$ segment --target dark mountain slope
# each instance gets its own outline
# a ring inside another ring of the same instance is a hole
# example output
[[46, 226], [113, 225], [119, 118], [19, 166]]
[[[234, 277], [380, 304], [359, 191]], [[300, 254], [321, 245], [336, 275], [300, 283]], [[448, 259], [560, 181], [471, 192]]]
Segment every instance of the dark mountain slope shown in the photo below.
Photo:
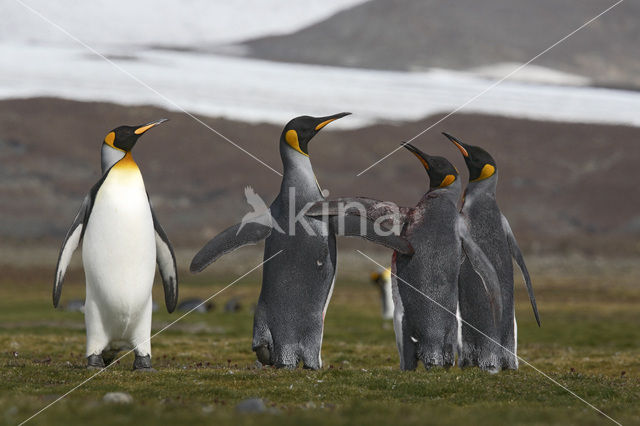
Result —
[[[261, 58], [283, 61], [381, 69], [408, 70], [436, 67], [460, 70], [503, 62], [526, 62], [614, 3], [601, 0], [485, 0], [481, 2], [472, 0], [374, 0], [341, 12], [322, 22], [290, 35], [263, 38], [245, 43], [252, 55]], [[640, 18], [640, 2], [625, 1], [535, 61], [536, 64], [591, 78], [596, 84], [640, 87]]]

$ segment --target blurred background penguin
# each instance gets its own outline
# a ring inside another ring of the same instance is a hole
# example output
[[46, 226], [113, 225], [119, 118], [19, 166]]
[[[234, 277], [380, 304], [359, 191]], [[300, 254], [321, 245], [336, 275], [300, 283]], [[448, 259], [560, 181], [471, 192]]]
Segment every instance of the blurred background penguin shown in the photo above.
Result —
[[381, 301], [381, 306], [382, 318], [385, 320], [392, 320], [394, 312], [394, 305], [392, 297], [391, 282], [391, 272], [390, 268], [385, 268], [371, 273], [370, 276], [371, 283], [379, 289]]

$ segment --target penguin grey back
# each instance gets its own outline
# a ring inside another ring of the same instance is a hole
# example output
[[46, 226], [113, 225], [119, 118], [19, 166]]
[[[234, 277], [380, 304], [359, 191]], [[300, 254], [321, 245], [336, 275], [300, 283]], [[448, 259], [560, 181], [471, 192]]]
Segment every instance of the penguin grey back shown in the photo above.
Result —
[[[502, 214], [496, 200], [496, 192], [498, 177], [497, 164], [491, 155], [482, 148], [464, 143], [452, 136], [445, 133], [446, 137], [459, 149], [469, 170], [469, 183], [465, 192], [462, 214], [466, 219], [472, 236], [492, 263], [500, 281], [503, 308], [500, 325], [494, 324], [489, 312], [482, 308], [487, 296], [478, 290], [478, 277], [466, 260], [461, 269], [459, 288], [461, 317], [482, 332], [482, 334], [463, 323], [459, 362], [461, 366], [476, 365], [488, 370], [507, 369], [515, 369], [519, 366], [516, 354], [517, 336], [514, 305], [513, 256], [521, 266], [536, 318], [539, 325], [539, 317], [530, 279], [520, 251], [506, 219]], [[500, 343], [498, 346], [492, 339]]]

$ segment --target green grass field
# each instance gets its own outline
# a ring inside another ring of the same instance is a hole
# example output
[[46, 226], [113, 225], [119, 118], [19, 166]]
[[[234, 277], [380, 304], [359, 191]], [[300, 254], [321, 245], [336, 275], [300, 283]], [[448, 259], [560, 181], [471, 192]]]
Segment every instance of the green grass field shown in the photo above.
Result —
[[[252, 309], [259, 291], [259, 270], [215, 298], [215, 310], [206, 314], [192, 314], [152, 340], [155, 374], [131, 373], [131, 354], [35, 418], [33, 424], [199, 423], [234, 424], [440, 424], [606, 424], [610, 421], [523, 363], [520, 370], [490, 375], [476, 369], [459, 369], [400, 372], [392, 327], [380, 319], [377, 290], [363, 280], [338, 280], [327, 316], [323, 349], [324, 368], [320, 371], [257, 368], [251, 347]], [[606, 263], [581, 273], [561, 268], [547, 268], [542, 263], [532, 268], [543, 325], [537, 328], [521, 283], [517, 282], [517, 314], [519, 326], [519, 355], [621, 423], [640, 424], [640, 292], [636, 282], [637, 270], [624, 267], [609, 268]], [[3, 275], [0, 287], [0, 422], [18, 424], [95, 373], [85, 369], [83, 314], [56, 310], [51, 306], [50, 281], [46, 273], [14, 271]], [[181, 297], [208, 297], [235, 278], [182, 274]], [[250, 397], [263, 398], [274, 410], [261, 414], [236, 413], [235, 404]], [[74, 271], [65, 285], [62, 302], [85, 297], [81, 274]], [[103, 394], [115, 391], [129, 392], [135, 400], [131, 405], [104, 404]], [[154, 317], [154, 331], [181, 315], [166, 313], [163, 304]], [[243, 307], [238, 313], [224, 313], [223, 304], [232, 297], [239, 297]], [[161, 289], [157, 284], [154, 299], [162, 303]]]

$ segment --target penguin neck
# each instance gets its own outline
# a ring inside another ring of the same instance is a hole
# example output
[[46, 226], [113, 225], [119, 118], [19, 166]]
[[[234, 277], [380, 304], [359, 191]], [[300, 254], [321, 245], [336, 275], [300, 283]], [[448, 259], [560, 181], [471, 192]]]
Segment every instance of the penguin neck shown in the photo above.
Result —
[[305, 203], [309, 201], [315, 201], [323, 198], [316, 178], [309, 157], [296, 151], [287, 145], [281, 142], [280, 146], [280, 150], [283, 166], [283, 177], [281, 187], [280, 194], [288, 199], [291, 186], [296, 188], [296, 199]]
[[478, 181], [473, 182], [469, 182], [465, 191], [465, 197], [473, 196], [486, 195], [490, 196], [495, 197], [497, 187], [498, 175], [497, 169], [494, 174], [488, 178]]
[[102, 174], [106, 173], [111, 167], [124, 158], [127, 153], [121, 150], [114, 148], [110, 146], [105, 143], [103, 143], [101, 151], [101, 160]]
[[430, 198], [438, 197], [451, 202], [456, 205], [461, 195], [461, 185], [459, 177], [457, 177], [454, 182], [447, 186], [442, 188], [438, 187], [430, 189], [424, 196], [422, 201], [426, 201]]

